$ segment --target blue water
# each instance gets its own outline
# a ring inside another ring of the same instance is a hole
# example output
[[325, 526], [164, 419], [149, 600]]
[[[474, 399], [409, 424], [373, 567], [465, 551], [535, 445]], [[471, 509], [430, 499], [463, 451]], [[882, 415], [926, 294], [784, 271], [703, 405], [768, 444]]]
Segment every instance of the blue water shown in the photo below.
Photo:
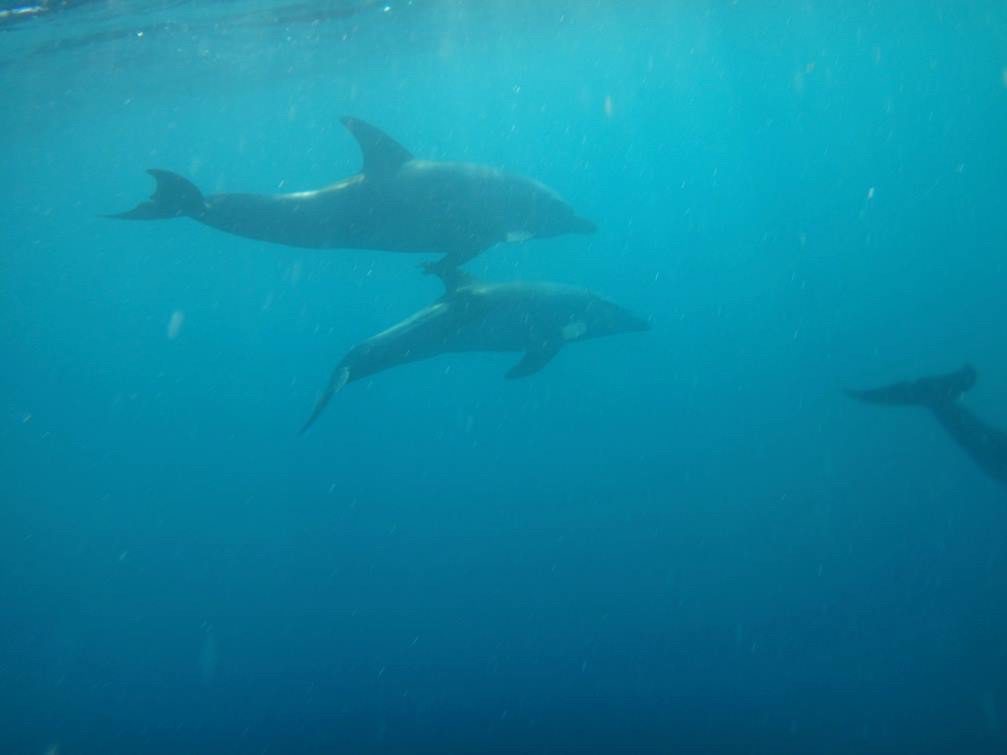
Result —
[[[803, 753], [1007, 753], [1007, 498], [923, 412], [873, 409], [848, 402], [841, 390], [975, 363], [981, 376], [967, 403], [990, 422], [1006, 428], [1007, 5], [992, 1], [427, 2], [289, 4], [245, 1], [224, 3], [74, 3], [0, 20], [0, 223], [0, 597], [0, 750], [4, 753], [662, 752]], [[652, 319], [653, 330], [572, 346], [532, 379], [503, 380], [516, 355], [455, 355], [402, 367], [346, 387], [308, 436], [295, 433], [345, 350], [431, 302], [441, 291], [412, 255], [357, 251], [307, 251], [240, 239], [185, 220], [129, 224], [100, 219], [150, 194], [149, 166], [179, 171], [208, 191], [278, 191], [320, 187], [359, 169], [359, 149], [337, 120], [346, 113], [373, 121], [422, 157], [488, 162], [547, 182], [601, 230], [490, 250], [467, 266], [484, 280], [550, 280], [589, 287]]]

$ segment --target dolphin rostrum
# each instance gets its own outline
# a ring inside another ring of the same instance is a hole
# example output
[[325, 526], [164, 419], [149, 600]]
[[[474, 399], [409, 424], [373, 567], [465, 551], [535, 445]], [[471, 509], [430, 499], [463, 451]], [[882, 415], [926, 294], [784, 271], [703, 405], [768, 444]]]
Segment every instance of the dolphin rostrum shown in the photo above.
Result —
[[505, 374], [509, 378], [525, 377], [540, 371], [568, 343], [623, 333], [650, 330], [650, 323], [618, 305], [582, 288], [542, 282], [488, 284], [479, 282], [459, 270], [439, 271], [446, 290], [442, 298], [390, 328], [354, 346], [341, 360], [301, 432], [306, 431], [322, 413], [332, 396], [349, 383], [397, 366], [447, 353], [464, 352], [523, 352], [523, 357]]
[[537, 181], [478, 164], [421, 160], [376, 127], [355, 118], [342, 118], [342, 122], [359, 143], [363, 158], [362, 172], [322, 189], [277, 195], [229, 193], [204, 196], [194, 184], [178, 174], [158, 169], [148, 170], [157, 183], [151, 199], [128, 211], [108, 217], [137, 220], [190, 217], [202, 223], [239, 236], [304, 248], [352, 248], [405, 252], [444, 252], [447, 256], [438, 264], [443, 270], [463, 263], [496, 243], [548, 237], [569, 233], [593, 233], [595, 224], [577, 216], [572, 208], [553, 191]]
[[954, 372], [896, 383], [875, 389], [846, 391], [850, 397], [871, 404], [895, 406], [915, 406], [929, 409], [942, 427], [983, 471], [998, 482], [1007, 484], [1007, 433], [991, 426], [979, 418], [961, 403], [960, 398], [973, 387], [977, 379], [977, 372], [970, 364]]

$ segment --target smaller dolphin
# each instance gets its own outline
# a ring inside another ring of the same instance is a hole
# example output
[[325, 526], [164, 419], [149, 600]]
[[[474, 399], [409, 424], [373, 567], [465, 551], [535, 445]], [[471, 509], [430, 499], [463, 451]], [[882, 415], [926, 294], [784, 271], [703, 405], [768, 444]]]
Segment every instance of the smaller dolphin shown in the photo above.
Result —
[[161, 169], [149, 169], [157, 184], [151, 199], [128, 211], [107, 217], [141, 221], [185, 216], [226, 232], [253, 239], [303, 248], [352, 248], [390, 251], [447, 253], [439, 264], [445, 268], [459, 265], [497, 243], [549, 237], [570, 233], [594, 233], [595, 224], [577, 216], [572, 208], [552, 190], [537, 181], [478, 164], [420, 160], [378, 128], [353, 117], [341, 121], [358, 142], [363, 155], [362, 172], [322, 189], [277, 195], [229, 193], [204, 196], [196, 186], [180, 175]]
[[921, 378], [913, 381], [904, 381], [878, 388], [865, 390], [847, 390], [847, 395], [862, 402], [879, 405], [928, 408], [942, 427], [983, 471], [997, 481], [1007, 484], [1007, 433], [985, 423], [962, 404], [959, 399], [973, 387], [977, 380], [977, 371], [970, 365], [966, 365], [954, 372]]
[[388, 329], [354, 346], [343, 358], [300, 432], [304, 433], [320, 416], [332, 396], [349, 383], [397, 366], [447, 353], [462, 352], [523, 352], [525, 356], [505, 374], [509, 378], [525, 377], [540, 371], [568, 343], [623, 333], [650, 330], [649, 323], [618, 305], [581, 288], [550, 283], [519, 283], [487, 284], [479, 282], [457, 269], [438, 272], [446, 288], [441, 299]]

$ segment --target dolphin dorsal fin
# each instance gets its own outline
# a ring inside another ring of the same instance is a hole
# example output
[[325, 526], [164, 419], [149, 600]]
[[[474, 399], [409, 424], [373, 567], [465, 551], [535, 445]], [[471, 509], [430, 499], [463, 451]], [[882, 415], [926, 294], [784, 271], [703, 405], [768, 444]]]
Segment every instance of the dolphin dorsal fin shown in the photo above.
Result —
[[363, 156], [362, 173], [372, 177], [392, 174], [405, 163], [413, 159], [413, 155], [401, 145], [378, 128], [364, 121], [351, 117], [345, 117], [340, 120], [357, 141]]

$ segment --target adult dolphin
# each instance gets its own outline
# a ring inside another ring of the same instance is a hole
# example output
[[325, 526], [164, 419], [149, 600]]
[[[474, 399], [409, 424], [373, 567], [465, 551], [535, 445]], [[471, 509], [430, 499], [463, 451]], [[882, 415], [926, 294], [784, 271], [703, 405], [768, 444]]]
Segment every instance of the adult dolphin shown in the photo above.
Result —
[[942, 427], [984, 472], [999, 482], [1007, 484], [1007, 433], [991, 426], [980, 419], [961, 403], [960, 398], [973, 387], [977, 379], [977, 372], [970, 364], [954, 372], [896, 383], [875, 389], [846, 391], [849, 396], [866, 403], [893, 406], [915, 406], [929, 409]]
[[397, 366], [447, 353], [464, 352], [523, 352], [523, 358], [505, 374], [509, 378], [522, 378], [538, 372], [569, 343], [623, 333], [650, 330], [649, 323], [620, 306], [583, 288], [542, 282], [489, 284], [478, 282], [458, 269], [439, 272], [446, 291], [441, 299], [388, 329], [356, 345], [343, 357], [301, 431], [305, 432], [321, 414], [332, 396], [349, 383]]
[[352, 248], [405, 252], [443, 252], [447, 255], [439, 264], [443, 270], [463, 263], [494, 244], [573, 233], [593, 233], [596, 225], [578, 216], [558, 194], [537, 181], [478, 164], [420, 160], [382, 131], [358, 118], [342, 118], [342, 122], [358, 142], [363, 156], [362, 172], [319, 190], [273, 195], [229, 193], [204, 196], [195, 185], [180, 175], [161, 169], [148, 170], [157, 183], [151, 199], [126, 212], [108, 217], [132, 220], [189, 217], [223, 231], [258, 240], [306, 248]]

